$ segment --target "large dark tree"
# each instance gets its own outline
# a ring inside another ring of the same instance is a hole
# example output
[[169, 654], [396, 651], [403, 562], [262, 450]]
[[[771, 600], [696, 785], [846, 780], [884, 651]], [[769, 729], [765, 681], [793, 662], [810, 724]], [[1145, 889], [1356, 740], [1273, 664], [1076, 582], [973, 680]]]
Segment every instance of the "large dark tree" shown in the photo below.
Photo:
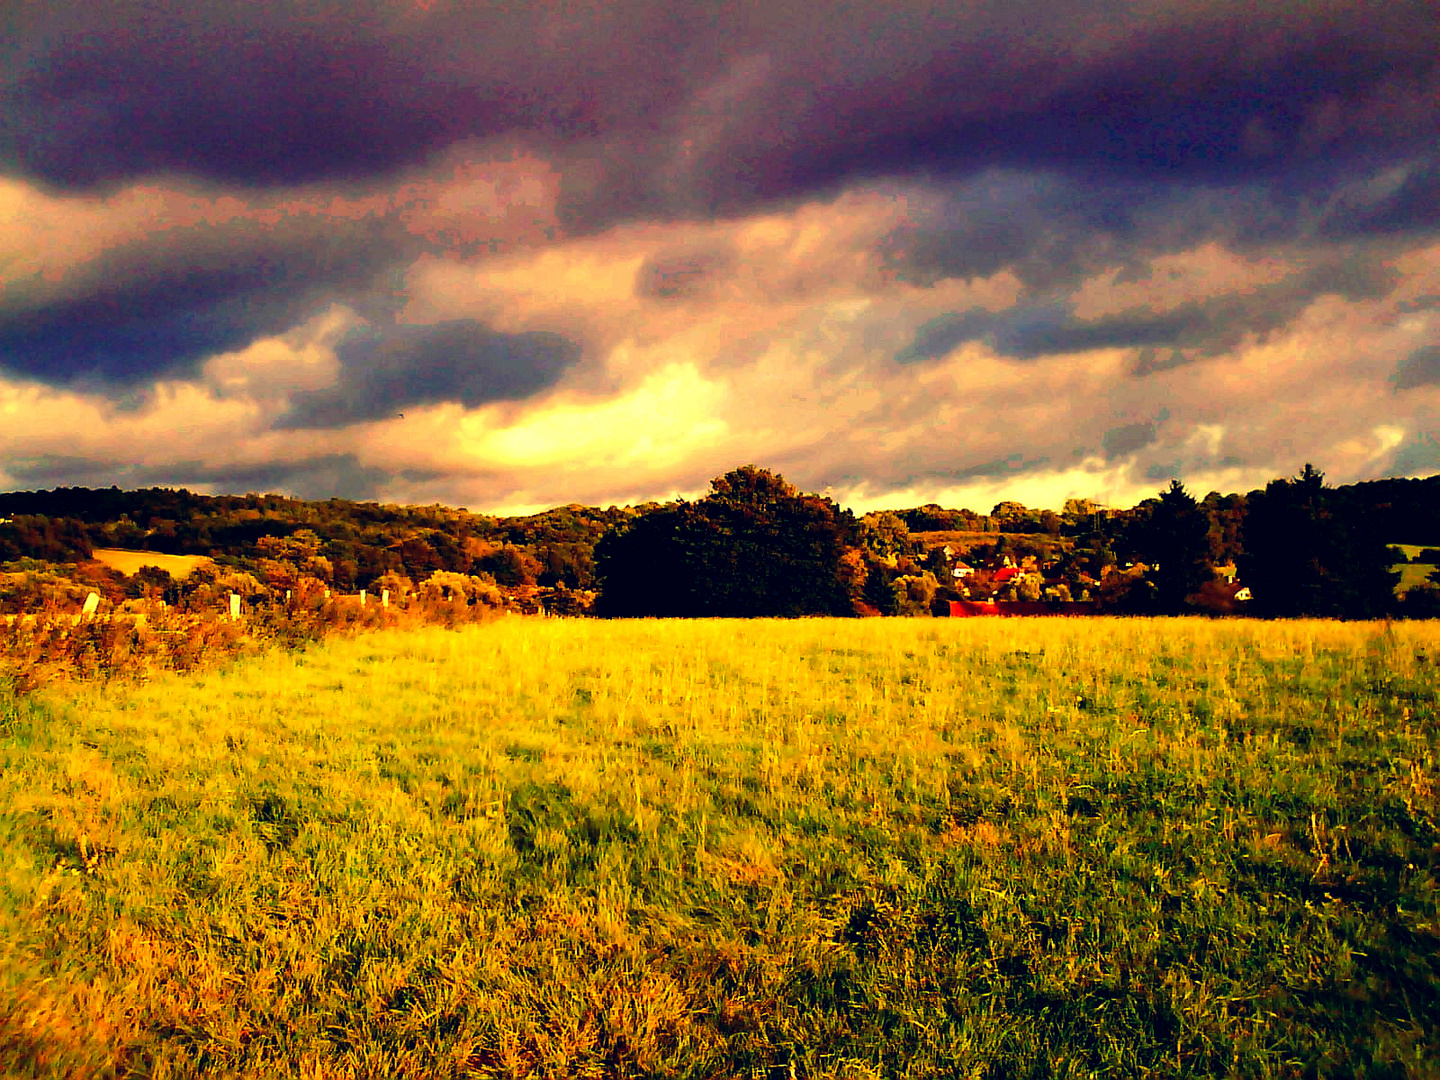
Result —
[[746, 465], [712, 481], [712, 494], [697, 502], [663, 506], [640, 515], [626, 529], [609, 534], [596, 546], [596, 571], [600, 587], [597, 612], [613, 616], [783, 617], [852, 614], [852, 604], [840, 562], [855, 528], [852, 518], [827, 499], [802, 494], [776, 474]]
[[1263, 491], [1249, 496], [1243, 530], [1244, 552], [1239, 561], [1240, 575], [1253, 591], [1252, 612], [1273, 617], [1315, 616], [1370, 619], [1392, 611], [1397, 574], [1391, 571], [1387, 542], [1368, 515], [1346, 515], [1333, 490], [1324, 485], [1323, 474], [1308, 464], [1297, 478], [1272, 480]]
[[1133, 539], [1140, 559], [1153, 567], [1148, 579], [1156, 586], [1154, 599], [1157, 610], [1172, 614], [1186, 610], [1188, 597], [1197, 592], [1214, 574], [1210, 562], [1210, 519], [1179, 480], [1172, 480], [1170, 487], [1160, 495], [1147, 517], [1137, 524]]

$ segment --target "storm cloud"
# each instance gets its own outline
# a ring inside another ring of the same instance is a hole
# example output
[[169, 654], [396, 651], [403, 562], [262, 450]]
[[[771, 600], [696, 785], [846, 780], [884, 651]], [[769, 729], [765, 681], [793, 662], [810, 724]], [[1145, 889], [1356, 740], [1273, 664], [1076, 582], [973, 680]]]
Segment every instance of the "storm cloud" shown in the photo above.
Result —
[[550, 386], [580, 358], [580, 347], [557, 334], [541, 332], [504, 335], [471, 320], [457, 320], [433, 325], [368, 327], [352, 332], [337, 348], [340, 370], [338, 386], [299, 394], [289, 411], [277, 421], [280, 427], [332, 427], [393, 416], [405, 408], [451, 401], [467, 407], [525, 398]]
[[1051, 355], [1103, 349], [1140, 349], [1132, 372], [1140, 376], [1234, 349], [1247, 335], [1259, 337], [1286, 325], [1302, 310], [1322, 296], [1337, 295], [1353, 301], [1385, 296], [1395, 285], [1395, 272], [1355, 260], [1309, 269], [1276, 282], [1217, 297], [1187, 301], [1166, 311], [1142, 306], [1091, 319], [1077, 315], [1070, 297], [1018, 304], [1002, 312], [976, 309], [939, 316], [926, 322], [916, 332], [914, 340], [896, 355], [897, 362], [909, 363], [941, 357], [966, 342], [977, 341], [1003, 356], [1028, 361]]
[[1440, 385], [1440, 345], [1433, 345], [1415, 350], [1402, 361], [1392, 377], [1396, 390], [1409, 390], [1425, 386]]
[[1316, 461], [1337, 481], [1421, 467], [1440, 427], [1440, 154], [1440, 23], [1430, 0], [1304, 4], [1056, 2], [819, 5], [806, 3], [532, 5], [364, 0], [325, 5], [118, 0], [108, 5], [9, 4], [0, 52], [0, 484], [100, 481], [252, 486], [514, 508], [693, 492], [738, 460], [777, 465], [799, 483], [864, 500], [972, 499], [1140, 494], [1161, 475], [1241, 487]]
[[55, 281], [16, 282], [0, 300], [0, 369], [53, 382], [89, 379], [126, 385], [169, 374], [191, 373], [201, 359], [289, 329], [338, 296], [366, 291], [368, 276], [392, 249], [375, 236], [340, 233], [330, 238], [313, 228], [288, 236], [264, 235], [250, 230], [202, 227], [164, 234], [162, 243], [139, 241], [102, 253]]
[[588, 162], [566, 189], [574, 217], [593, 225], [625, 212], [736, 213], [761, 201], [799, 197], [879, 176], [972, 172], [997, 167], [1098, 177], [1210, 183], [1269, 178], [1298, 166], [1319, 172], [1362, 157], [1405, 157], [1432, 146], [1440, 34], [1432, 5], [1421, 0], [1270, 7], [1195, 2], [1143, 5], [1055, 2], [927, 7], [861, 3], [839, 18], [822, 6], [788, 3], [693, 6], [654, 2], [558, 9], [537, 5], [351, 3], [324, 9], [294, 2], [259, 6], [127, 2], [96, 7], [29, 5], [19, 8], [4, 70], [3, 141], [9, 170], [62, 188], [108, 185], [159, 173], [182, 173], [251, 187], [371, 176], [411, 166], [455, 143], [515, 139], [568, 151]]

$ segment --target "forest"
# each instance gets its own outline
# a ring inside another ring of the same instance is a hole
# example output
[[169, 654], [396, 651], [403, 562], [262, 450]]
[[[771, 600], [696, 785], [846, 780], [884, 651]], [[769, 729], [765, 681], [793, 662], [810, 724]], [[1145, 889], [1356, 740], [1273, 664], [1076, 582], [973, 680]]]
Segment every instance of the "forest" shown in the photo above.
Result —
[[[604, 509], [573, 504], [526, 517], [496, 517], [438, 505], [407, 507], [340, 500], [306, 501], [270, 494], [208, 496], [175, 489], [83, 489], [0, 493], [0, 613], [64, 608], [95, 590], [110, 606], [159, 601], [182, 609], [210, 611], [232, 592], [261, 607], [297, 595], [386, 591], [397, 599], [426, 594], [520, 611], [623, 616], [920, 615], [945, 613], [952, 599], [1032, 600], [1117, 614], [1246, 613], [1269, 617], [1311, 615], [1357, 618], [1440, 614], [1440, 586], [1416, 565], [1397, 596], [1400, 564], [1425, 562], [1425, 549], [1409, 560], [1402, 547], [1440, 549], [1440, 476], [1331, 487], [1313, 466], [1245, 494], [1193, 496], [1178, 481], [1132, 508], [1114, 508], [1071, 499], [1059, 511], [1004, 501], [985, 514], [933, 505], [856, 515], [821, 496], [803, 493], [774, 472], [748, 464], [717, 478], [705, 498]], [[109, 549], [210, 557], [214, 562], [179, 578], [150, 565], [126, 576], [94, 557]]]

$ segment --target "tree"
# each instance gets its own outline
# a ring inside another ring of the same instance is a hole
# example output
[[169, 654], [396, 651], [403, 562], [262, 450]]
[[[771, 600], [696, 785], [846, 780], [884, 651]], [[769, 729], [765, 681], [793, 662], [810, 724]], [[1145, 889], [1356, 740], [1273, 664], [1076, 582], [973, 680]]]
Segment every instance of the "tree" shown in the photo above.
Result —
[[140, 566], [127, 581], [125, 591], [126, 598], [137, 599], [160, 600], [173, 603], [179, 599], [179, 590], [171, 574], [166, 570], [150, 565]]
[[1147, 519], [1137, 525], [1133, 539], [1141, 560], [1153, 567], [1148, 579], [1156, 586], [1155, 601], [1158, 610], [1172, 615], [1186, 610], [1188, 598], [1214, 575], [1210, 562], [1210, 523], [1208, 517], [1179, 480], [1172, 480], [1169, 488], [1160, 494]]
[[907, 554], [912, 547], [909, 529], [905, 521], [892, 511], [867, 513], [861, 520], [861, 537], [864, 548], [892, 564], [896, 557]]
[[998, 530], [1004, 532], [1028, 532], [1037, 527], [1038, 514], [1019, 502], [1013, 501], [1003, 501], [993, 506], [990, 517], [996, 522]]
[[1241, 537], [1247, 502], [1245, 495], [1235, 494], [1224, 496], [1212, 490], [1200, 504], [1209, 519], [1210, 563], [1215, 567], [1236, 562], [1242, 551]]
[[737, 617], [853, 614], [850, 578], [841, 563], [855, 531], [853, 519], [827, 499], [800, 493], [776, 474], [746, 465], [712, 481], [712, 494], [695, 503], [680, 502], [642, 513], [627, 528], [605, 535], [597, 545], [595, 559], [600, 588], [597, 613], [615, 616], [692, 616]]
[[541, 569], [537, 560], [523, 549], [511, 544], [506, 544], [477, 562], [475, 569], [492, 576], [499, 585], [511, 587], [522, 587], [534, 585]]
[[938, 583], [934, 576], [926, 571], [918, 574], [898, 576], [891, 584], [894, 595], [895, 614], [906, 616], [929, 616], [938, 588]]
[[1323, 473], [1307, 463], [1299, 477], [1275, 480], [1249, 498], [1243, 533], [1244, 552], [1239, 561], [1240, 574], [1253, 591], [1252, 611], [1270, 617], [1318, 616], [1367, 619], [1385, 614], [1394, 607], [1394, 588], [1399, 574], [1392, 572], [1386, 543], [1367, 516], [1345, 517], [1332, 500], [1333, 491], [1323, 484]]

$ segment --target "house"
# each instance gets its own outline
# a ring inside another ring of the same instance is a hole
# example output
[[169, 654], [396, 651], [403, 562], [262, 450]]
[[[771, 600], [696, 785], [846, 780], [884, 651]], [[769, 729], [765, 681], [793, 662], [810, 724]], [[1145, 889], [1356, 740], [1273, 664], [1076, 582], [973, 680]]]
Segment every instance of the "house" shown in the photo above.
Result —
[[951, 569], [951, 577], [959, 579], [975, 575], [975, 569], [967, 563], [961, 562], [956, 562]]
[[1094, 605], [1088, 602], [1026, 601], [977, 601], [962, 600], [949, 602], [948, 616], [953, 617], [998, 616], [1005, 617], [1044, 616], [1082, 616], [1094, 613]]
[[1026, 576], [1026, 570], [1011, 565], [996, 571], [992, 579], [993, 584], [998, 587], [1011, 583], [1017, 582]]
[[1200, 610], [1219, 615], [1234, 614], [1244, 611], [1252, 597], [1251, 588], [1237, 583], [1227, 583], [1220, 575], [1205, 584], [1189, 598], [1189, 603]]

